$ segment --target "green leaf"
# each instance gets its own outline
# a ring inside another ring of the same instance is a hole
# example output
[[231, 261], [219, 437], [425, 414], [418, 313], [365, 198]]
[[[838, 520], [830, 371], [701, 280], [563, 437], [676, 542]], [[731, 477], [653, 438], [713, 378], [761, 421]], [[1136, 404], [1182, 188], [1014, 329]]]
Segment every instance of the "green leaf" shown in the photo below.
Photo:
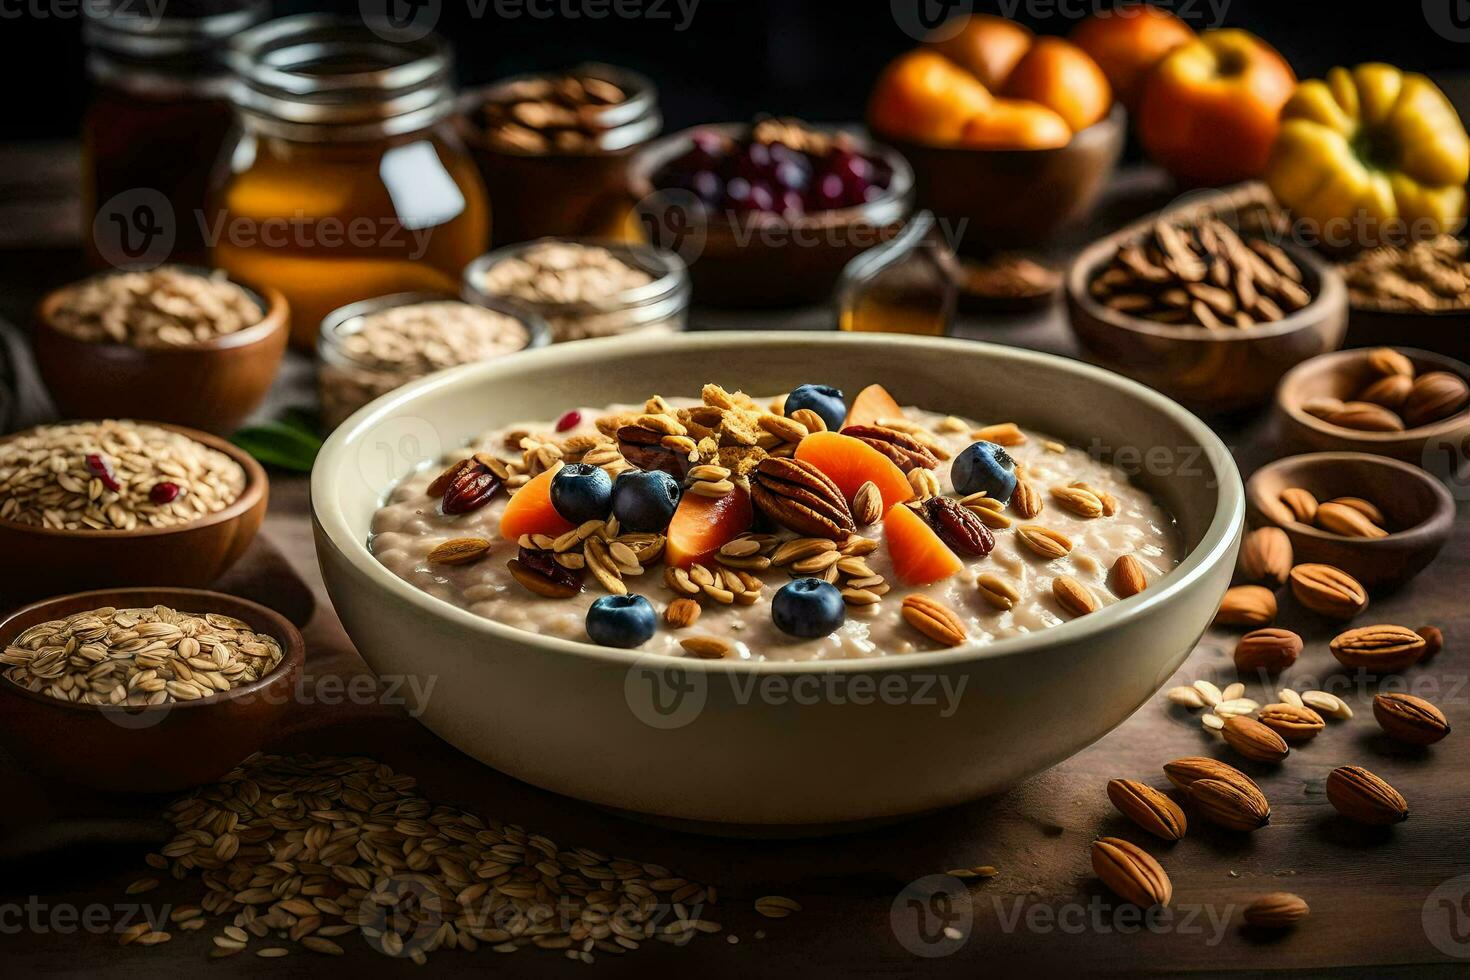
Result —
[[239, 429], [231, 440], [261, 463], [289, 471], [308, 473], [323, 442], [305, 419], [298, 416]]

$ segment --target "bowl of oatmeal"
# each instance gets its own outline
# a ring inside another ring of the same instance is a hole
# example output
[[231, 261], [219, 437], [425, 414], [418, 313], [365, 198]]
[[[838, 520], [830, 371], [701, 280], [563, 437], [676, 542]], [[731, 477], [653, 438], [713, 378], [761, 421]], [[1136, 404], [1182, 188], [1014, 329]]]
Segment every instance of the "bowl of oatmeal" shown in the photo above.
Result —
[[1163, 683], [1209, 624], [1232, 573], [1245, 508], [1240, 478], [1226, 449], [1202, 422], [1162, 396], [1113, 374], [1062, 358], [982, 344], [833, 334], [716, 334], [648, 340], [626, 337], [525, 353], [511, 364], [464, 367], [404, 387], [355, 414], [329, 439], [312, 477], [318, 555], [332, 600], [359, 649], [376, 671], [438, 679], [424, 723], [458, 748], [523, 780], [602, 805], [697, 824], [824, 827], [918, 813], [993, 793], [1068, 756], [1116, 726]]

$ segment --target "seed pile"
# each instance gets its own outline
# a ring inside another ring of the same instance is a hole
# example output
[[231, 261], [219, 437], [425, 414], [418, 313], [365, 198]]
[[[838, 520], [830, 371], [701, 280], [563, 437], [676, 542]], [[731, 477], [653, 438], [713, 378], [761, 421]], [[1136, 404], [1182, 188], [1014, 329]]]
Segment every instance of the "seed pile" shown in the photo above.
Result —
[[566, 957], [592, 963], [595, 953], [622, 954], [652, 940], [681, 945], [700, 933], [719, 933], [723, 927], [700, 916], [717, 898], [714, 888], [682, 878], [662, 866], [606, 856], [586, 848], [562, 848], [544, 836], [425, 799], [416, 792], [416, 780], [369, 758], [255, 756], [216, 784], [199, 789], [175, 802], [166, 813], [177, 833], [148, 864], [181, 880], [197, 873], [207, 889], [200, 913], [225, 923], [214, 939], [213, 957], [235, 956], [254, 946], [257, 957], [285, 956], [294, 945], [319, 954], [341, 955], [340, 937], [359, 932], [377, 951], [423, 964], [432, 952], [456, 949], [473, 952], [483, 944], [502, 954], [528, 947], [563, 951]]
[[35, 427], [0, 445], [0, 519], [55, 529], [129, 530], [141, 526], [170, 527], [189, 523], [230, 506], [244, 490], [245, 474], [241, 466], [225, 454], [172, 430], [123, 419]]
[[260, 322], [264, 313], [243, 289], [218, 272], [208, 277], [175, 267], [163, 266], [147, 272], [127, 272], [98, 276], [66, 289], [50, 320], [59, 331], [82, 341], [111, 342], [146, 348], [190, 346], [237, 332]]
[[488, 294], [509, 297], [540, 307], [563, 307], [569, 304], [585, 304], [594, 308], [581, 311], [543, 309], [557, 342], [611, 334], [637, 325], [630, 315], [614, 310], [600, 311], [595, 307], [616, 305], [619, 296], [654, 281], [648, 273], [625, 262], [607, 248], [551, 239], [534, 245], [487, 268], [478, 286]]
[[194, 614], [158, 605], [148, 608], [101, 608], [31, 626], [0, 654], [0, 664], [6, 667], [3, 677], [22, 688], [62, 700], [91, 705], [137, 707], [206, 698], [255, 681], [271, 673], [282, 661], [283, 649], [275, 638], [254, 632], [246, 622], [218, 613]]
[[1339, 267], [1348, 285], [1351, 300], [1354, 305], [1372, 309], [1432, 312], [1442, 310], [1460, 310], [1470, 307], [1470, 262], [1465, 259], [1465, 243], [1454, 236], [1445, 235], [1404, 248], [1385, 246], [1362, 253]]
[[394, 307], [363, 317], [357, 329], [342, 339], [342, 347], [347, 354], [365, 367], [415, 376], [520, 350], [529, 342], [529, 334], [524, 325], [509, 316], [466, 303], [451, 300]]

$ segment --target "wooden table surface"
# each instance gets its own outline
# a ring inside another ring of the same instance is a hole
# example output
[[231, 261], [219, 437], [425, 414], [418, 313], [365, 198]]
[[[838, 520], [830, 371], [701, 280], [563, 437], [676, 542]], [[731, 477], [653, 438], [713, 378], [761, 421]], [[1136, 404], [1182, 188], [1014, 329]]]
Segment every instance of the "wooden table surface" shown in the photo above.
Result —
[[[1358, 717], [1329, 729], [1279, 767], [1245, 765], [1274, 803], [1271, 825], [1252, 836], [1220, 832], [1197, 820], [1186, 839], [1170, 846], [1151, 840], [1113, 813], [1103, 791], [1109, 777], [1132, 777], [1165, 787], [1160, 765], [1177, 756], [1203, 754], [1237, 761], [1186, 712], [1157, 697], [1097, 744], [1000, 796], [888, 827], [832, 839], [739, 842], [670, 832], [543, 792], [484, 768], [438, 741], [395, 704], [340, 704], [341, 681], [366, 673], [325, 597], [312, 550], [305, 480], [276, 473], [264, 539], [250, 559], [251, 574], [276, 579], [280, 556], [316, 597], [317, 611], [305, 630], [310, 650], [308, 694], [273, 749], [370, 754], [419, 777], [426, 796], [542, 832], [558, 842], [654, 861], [720, 888], [721, 905], [706, 912], [740, 942], [704, 936], [682, 949], [657, 944], [615, 962], [602, 955], [593, 971], [680, 970], [701, 976], [884, 975], [974, 976], [994, 972], [1209, 975], [1259, 971], [1384, 976], [1463, 974], [1470, 957], [1470, 747], [1462, 733], [1426, 751], [1386, 743], [1371, 718], [1372, 683], [1343, 675], [1325, 648], [1334, 630], [1284, 601], [1280, 624], [1303, 633], [1308, 650], [1283, 680], [1299, 690], [1322, 686], [1349, 699]], [[48, 785], [0, 756], [8, 798], [0, 826], [13, 846], [52, 835], [68, 846], [6, 865], [0, 875], [0, 950], [14, 975], [141, 977], [204, 966], [211, 932], [186, 933], [155, 949], [118, 948], [113, 937], [66, 927], [66, 911], [101, 906], [112, 923], [136, 904], [123, 890], [141, 872], [145, 843], [86, 846], [76, 831], [114, 816], [146, 816], [157, 801], [86, 799]], [[1470, 687], [1461, 637], [1470, 635], [1470, 527], [1460, 520], [1442, 556], [1406, 590], [1374, 601], [1371, 621], [1439, 625], [1450, 640], [1444, 654], [1402, 678], [1408, 689], [1436, 701], [1460, 730], [1470, 732]], [[40, 290], [76, 276], [75, 238], [68, 238], [67, 195], [58, 192], [51, 207], [22, 209], [44, 219], [30, 237], [0, 219], [0, 313], [18, 322]], [[1168, 911], [1145, 918], [1104, 891], [1089, 870], [1088, 843], [1102, 833], [1128, 837], [1154, 852], [1171, 874], [1176, 895]], [[1411, 819], [1388, 832], [1361, 830], [1336, 819], [1322, 792], [1326, 773], [1342, 764], [1363, 764], [1391, 781], [1411, 801]], [[959, 335], [1066, 354], [1075, 353], [1059, 307], [1032, 316], [963, 319]], [[1241, 929], [1240, 910], [1253, 896], [1276, 889], [1297, 892], [1310, 902], [1313, 914], [1298, 929], [1269, 938]], [[1169, 199], [1157, 175], [1134, 171], [1121, 181], [1089, 234]], [[756, 314], [695, 310], [696, 329], [827, 327], [827, 310]], [[1230, 635], [1211, 632], [1169, 684], [1234, 680]], [[1246, 471], [1273, 456], [1273, 435], [1258, 421], [1221, 430]], [[326, 964], [303, 953], [279, 960], [235, 959], [210, 969], [259, 976], [305, 976]], [[932, 902], [932, 874], [974, 865], [994, 865], [997, 877]], [[558, 976], [576, 968], [558, 955], [524, 950], [511, 959], [516, 976]], [[413, 968], [349, 941], [348, 970], [396, 976]], [[309, 397], [309, 362], [294, 358], [272, 398], [273, 408]], [[457, 973], [507, 967], [494, 953], [432, 956], [432, 969]], [[799, 899], [805, 911], [784, 920], [765, 920], [752, 911], [753, 898], [774, 892]], [[198, 882], [171, 883], [142, 897], [152, 905], [198, 901]], [[32, 149], [64, 180], [68, 156], [52, 147]], [[1250, 697], [1275, 700], [1253, 682]], [[0, 175], [15, 170], [0, 156]]]

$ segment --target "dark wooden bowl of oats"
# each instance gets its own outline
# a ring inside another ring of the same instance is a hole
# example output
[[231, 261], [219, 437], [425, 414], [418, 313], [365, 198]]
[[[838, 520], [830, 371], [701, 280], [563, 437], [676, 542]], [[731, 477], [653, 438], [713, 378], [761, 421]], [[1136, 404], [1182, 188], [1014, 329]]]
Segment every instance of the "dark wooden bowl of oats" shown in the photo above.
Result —
[[157, 585], [199, 587], [214, 581], [241, 557], [259, 530], [268, 501], [268, 479], [262, 467], [244, 451], [220, 438], [178, 426], [108, 420], [37, 427], [0, 438], [0, 605], [11, 605], [45, 595], [110, 586]]
[[84, 592], [45, 600], [16, 611], [0, 625], [0, 738], [16, 761], [45, 778], [113, 793], [170, 793], [215, 780], [265, 744], [277, 732], [302, 674], [306, 651], [300, 633], [284, 616], [257, 603], [221, 593], [190, 589], [140, 588]]
[[55, 290], [40, 301], [35, 316], [34, 344], [39, 370], [63, 418], [127, 417], [171, 423], [228, 435], [261, 403], [276, 375], [288, 338], [289, 310], [284, 296], [274, 288], [234, 282], [219, 274], [187, 267], [165, 266], [151, 271], [111, 273]]

